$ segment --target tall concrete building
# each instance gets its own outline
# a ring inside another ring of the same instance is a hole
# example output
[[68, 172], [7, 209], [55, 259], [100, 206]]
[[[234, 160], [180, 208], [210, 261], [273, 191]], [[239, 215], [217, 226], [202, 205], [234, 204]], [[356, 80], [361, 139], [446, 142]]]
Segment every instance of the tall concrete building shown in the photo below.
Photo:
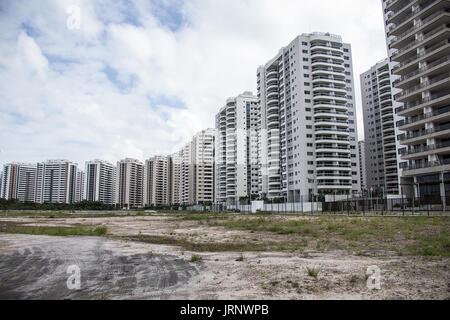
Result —
[[417, 0], [413, 1], [399, 0], [385, 0], [383, 4], [387, 43], [391, 69], [396, 78], [394, 82], [396, 107], [396, 114], [400, 118], [397, 124], [399, 130], [404, 131], [400, 136], [400, 143], [404, 146], [401, 150], [401, 166], [404, 179], [402, 186], [406, 185], [413, 186], [416, 196], [421, 196], [449, 195], [450, 188], [450, 122], [450, 0]]
[[158, 206], [170, 204], [171, 196], [170, 194], [171, 190], [170, 181], [171, 183], [170, 174], [170, 156], [155, 156], [145, 161], [144, 176], [144, 206]]
[[76, 181], [75, 198], [75, 202], [77, 203], [86, 200], [85, 193], [85, 178], [86, 180], [85, 172], [80, 170], [77, 170], [76, 177]]
[[77, 165], [67, 160], [49, 160], [37, 164], [35, 198], [35, 202], [40, 203], [62, 203], [71, 204], [76, 202]]
[[182, 152], [180, 151], [171, 155], [169, 159], [170, 163], [169, 162], [170, 175], [169, 173], [170, 185], [170, 204], [181, 204], [182, 202], [180, 198], [181, 178], [181, 166]]
[[36, 170], [36, 164], [15, 163], [11, 163], [4, 166], [0, 181], [1, 189], [0, 197], [8, 200], [15, 199], [24, 202], [34, 202], [35, 198]]
[[261, 109], [260, 138], [260, 192], [263, 197], [272, 198], [282, 197], [290, 201], [298, 201], [300, 196], [315, 194], [348, 194], [359, 192], [360, 188], [357, 143], [356, 109], [354, 99], [351, 45], [343, 42], [341, 37], [327, 33], [313, 33], [300, 35], [287, 46], [281, 49], [275, 57], [257, 70], [258, 97]]
[[116, 203], [122, 208], [138, 208], [143, 206], [143, 185], [144, 165], [140, 161], [133, 159], [127, 158], [117, 162], [116, 189]]
[[214, 202], [214, 174], [215, 130], [213, 129], [205, 129], [198, 133], [193, 137], [192, 144], [193, 175], [192, 185], [194, 189], [194, 194], [193, 192], [194, 199], [193, 203], [198, 204], [206, 204]]
[[366, 154], [366, 150], [365, 141], [359, 141], [358, 144], [358, 156], [359, 160], [360, 178], [361, 191], [363, 191], [367, 190], [367, 183]]
[[115, 191], [114, 187], [115, 171], [114, 166], [110, 163], [105, 161], [99, 160], [94, 160], [86, 162], [86, 200], [92, 202], [99, 202], [105, 204], [114, 204], [114, 195]]
[[3, 192], [3, 171], [0, 171], [0, 199], [4, 199]]
[[215, 183], [215, 203], [237, 204], [240, 198], [246, 198], [257, 197], [259, 191], [258, 184], [259, 180], [258, 175], [259, 170], [258, 155], [258, 127], [260, 114], [258, 98], [250, 92], [245, 92], [236, 97], [227, 99], [225, 106], [221, 108], [216, 117]]
[[194, 203], [194, 190], [193, 186], [194, 172], [193, 160], [192, 151], [193, 153], [192, 140], [182, 148], [180, 152], [180, 187], [179, 191], [180, 197], [180, 204], [190, 204]]
[[388, 59], [385, 59], [377, 63], [364, 73], [360, 75], [362, 102], [364, 121], [367, 173], [367, 178], [366, 185], [369, 190], [374, 190], [387, 195], [399, 195], [399, 186], [400, 182], [399, 165], [398, 144], [395, 125], [391, 77]]

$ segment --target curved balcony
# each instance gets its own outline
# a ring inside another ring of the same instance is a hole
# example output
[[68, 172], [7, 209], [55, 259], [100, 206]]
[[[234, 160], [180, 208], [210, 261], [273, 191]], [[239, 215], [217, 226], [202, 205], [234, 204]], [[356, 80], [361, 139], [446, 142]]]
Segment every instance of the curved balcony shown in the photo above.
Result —
[[271, 78], [279, 79], [278, 78], [278, 71], [276, 70], [271, 70], [273, 71], [268, 71], [266, 74], [266, 80], [267, 78], [266, 82]]
[[328, 85], [313, 85], [313, 90], [312, 88], [313, 93], [324, 92], [335, 92], [346, 95], [347, 93], [347, 91], [345, 87], [339, 87]]
[[348, 120], [349, 116], [350, 115], [346, 112], [326, 111], [328, 110], [315, 110], [314, 113], [314, 118], [329, 117], [335, 117], [340, 119], [344, 119]]
[[278, 91], [273, 91], [275, 92], [268, 92], [266, 96], [266, 97], [268, 101], [272, 100], [276, 100], [278, 101], [279, 94]]
[[278, 107], [279, 100], [277, 99], [272, 99], [274, 98], [267, 100], [267, 105], [269, 106], [273, 105], [271, 106], [276, 105]]

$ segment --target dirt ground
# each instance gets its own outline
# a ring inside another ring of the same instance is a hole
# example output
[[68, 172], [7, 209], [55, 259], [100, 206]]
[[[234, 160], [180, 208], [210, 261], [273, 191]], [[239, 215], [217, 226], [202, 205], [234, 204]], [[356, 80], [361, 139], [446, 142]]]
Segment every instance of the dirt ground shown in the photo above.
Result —
[[[310, 248], [288, 252], [268, 251], [254, 252], [250, 251], [192, 252], [181, 246], [166, 245], [137, 241], [125, 240], [129, 236], [148, 236], [161, 237], [194, 243], [257, 243], [263, 241], [280, 242], [287, 241], [289, 235], [241, 230], [232, 230], [217, 226], [210, 226], [200, 221], [185, 220], [163, 215], [142, 217], [70, 218], [1, 218], [0, 222], [15, 222], [23, 225], [58, 226], [107, 226], [108, 237], [54, 237], [39, 235], [9, 234], [0, 233], [0, 298], [7, 299], [243, 299], [450, 299], [450, 259], [445, 257], [437, 258], [428, 258], [413, 256], [399, 256], [393, 252], [383, 251], [367, 256], [344, 250], [317, 251]], [[81, 290], [67, 290], [67, 267], [74, 264], [79, 265], [81, 272]], [[368, 289], [366, 271], [369, 266], [377, 266], [381, 272], [381, 290]], [[307, 268], [313, 268], [319, 271], [317, 279], [308, 275]], [[199, 261], [191, 262], [192, 255], [201, 257]]]

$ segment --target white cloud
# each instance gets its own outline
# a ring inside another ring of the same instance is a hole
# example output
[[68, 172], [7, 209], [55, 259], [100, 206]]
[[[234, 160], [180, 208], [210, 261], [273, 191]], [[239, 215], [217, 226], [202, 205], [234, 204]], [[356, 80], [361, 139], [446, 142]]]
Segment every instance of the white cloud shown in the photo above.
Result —
[[[304, 32], [323, 31], [342, 35], [344, 40], [352, 44], [357, 104], [360, 108], [359, 74], [386, 55], [383, 26], [381, 2], [376, 0], [315, 0], [244, 0], [231, 2], [223, 0], [169, 0], [135, 1], [132, 6], [122, 2], [80, 0], [76, 1], [45, 0], [37, 2], [18, 1], [2, 3], [0, 13], [0, 29], [7, 30], [0, 37], [0, 162], [17, 161], [38, 161], [50, 158], [68, 158], [80, 163], [93, 158], [103, 158], [112, 162], [127, 156], [143, 159], [153, 155], [173, 152], [187, 142], [196, 131], [214, 126], [214, 115], [228, 97], [256, 87], [256, 68], [275, 55], [282, 45], [286, 45], [297, 35]], [[67, 9], [71, 4], [81, 7], [81, 29], [71, 31], [66, 28]], [[358, 118], [360, 138], [363, 134], [361, 111]]]

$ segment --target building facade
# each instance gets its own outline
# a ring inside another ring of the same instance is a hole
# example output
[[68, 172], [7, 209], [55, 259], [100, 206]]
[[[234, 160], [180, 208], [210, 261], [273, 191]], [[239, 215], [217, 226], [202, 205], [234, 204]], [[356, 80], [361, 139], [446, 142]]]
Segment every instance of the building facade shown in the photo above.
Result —
[[182, 152], [180, 151], [172, 154], [169, 158], [170, 164], [169, 162], [170, 175], [169, 173], [170, 187], [170, 204], [178, 205], [182, 203], [180, 196], [181, 192], [181, 166]]
[[366, 183], [368, 189], [372, 191], [377, 191], [381, 194], [392, 195], [399, 195], [399, 190], [400, 178], [397, 131], [395, 125], [391, 75], [388, 59], [384, 59], [373, 66], [368, 70], [360, 75], [362, 102], [364, 121], [367, 172]]
[[94, 160], [86, 162], [86, 200], [92, 202], [99, 202], [105, 204], [114, 205], [114, 188], [115, 170], [114, 166], [110, 163], [105, 161], [99, 160]]
[[138, 160], [127, 158], [117, 162], [116, 187], [116, 204], [120, 206], [120, 208], [138, 208], [143, 206], [143, 187], [144, 165]]
[[85, 183], [86, 179], [85, 172], [80, 170], [77, 170], [76, 177], [76, 182], [75, 199], [74, 203], [75, 201], [77, 203], [86, 200], [85, 193]]
[[195, 135], [192, 141], [192, 156], [193, 164], [192, 162], [193, 171], [192, 180], [189, 185], [193, 187], [193, 200], [192, 204], [208, 204], [214, 202], [214, 173], [215, 143], [215, 129], [205, 129]]
[[225, 106], [221, 108], [215, 119], [216, 123], [215, 178], [215, 203], [237, 204], [241, 198], [249, 199], [258, 197], [259, 190], [258, 185], [259, 180], [258, 175], [259, 170], [258, 141], [258, 129], [260, 113], [258, 101], [258, 98], [250, 92], [245, 92], [236, 97], [227, 99]]
[[358, 155], [359, 161], [360, 179], [361, 191], [365, 193], [368, 188], [367, 187], [367, 174], [366, 169], [367, 171], [366, 164], [366, 150], [365, 141], [359, 141], [358, 144]]
[[170, 156], [155, 156], [145, 161], [144, 176], [144, 206], [156, 206], [169, 205], [171, 200], [170, 169]]
[[354, 101], [354, 93], [351, 45], [342, 42], [341, 37], [325, 33], [314, 33], [298, 36], [287, 46], [281, 49], [275, 57], [258, 69], [257, 76], [258, 97], [261, 109], [259, 145], [260, 167], [260, 192], [263, 198], [284, 198], [290, 201], [298, 201], [300, 196], [319, 194], [346, 194], [359, 192], [360, 188], [357, 143], [356, 109]]
[[412, 188], [417, 196], [447, 196], [450, 192], [450, 47], [450, 0], [432, 0], [400, 1], [389, 0], [383, 2], [386, 35], [392, 72], [396, 77], [394, 82], [396, 107], [396, 115], [400, 118], [396, 123], [399, 130], [405, 132], [400, 134], [402, 174], [404, 178], [401, 185], [405, 188]]
[[14, 199], [23, 202], [35, 202], [36, 169], [36, 164], [14, 163], [4, 165], [0, 180], [1, 188], [0, 198], [8, 200]]
[[40, 203], [60, 203], [71, 204], [76, 202], [76, 197], [77, 165], [67, 160], [49, 160], [37, 164], [36, 174], [35, 197], [35, 202]]

